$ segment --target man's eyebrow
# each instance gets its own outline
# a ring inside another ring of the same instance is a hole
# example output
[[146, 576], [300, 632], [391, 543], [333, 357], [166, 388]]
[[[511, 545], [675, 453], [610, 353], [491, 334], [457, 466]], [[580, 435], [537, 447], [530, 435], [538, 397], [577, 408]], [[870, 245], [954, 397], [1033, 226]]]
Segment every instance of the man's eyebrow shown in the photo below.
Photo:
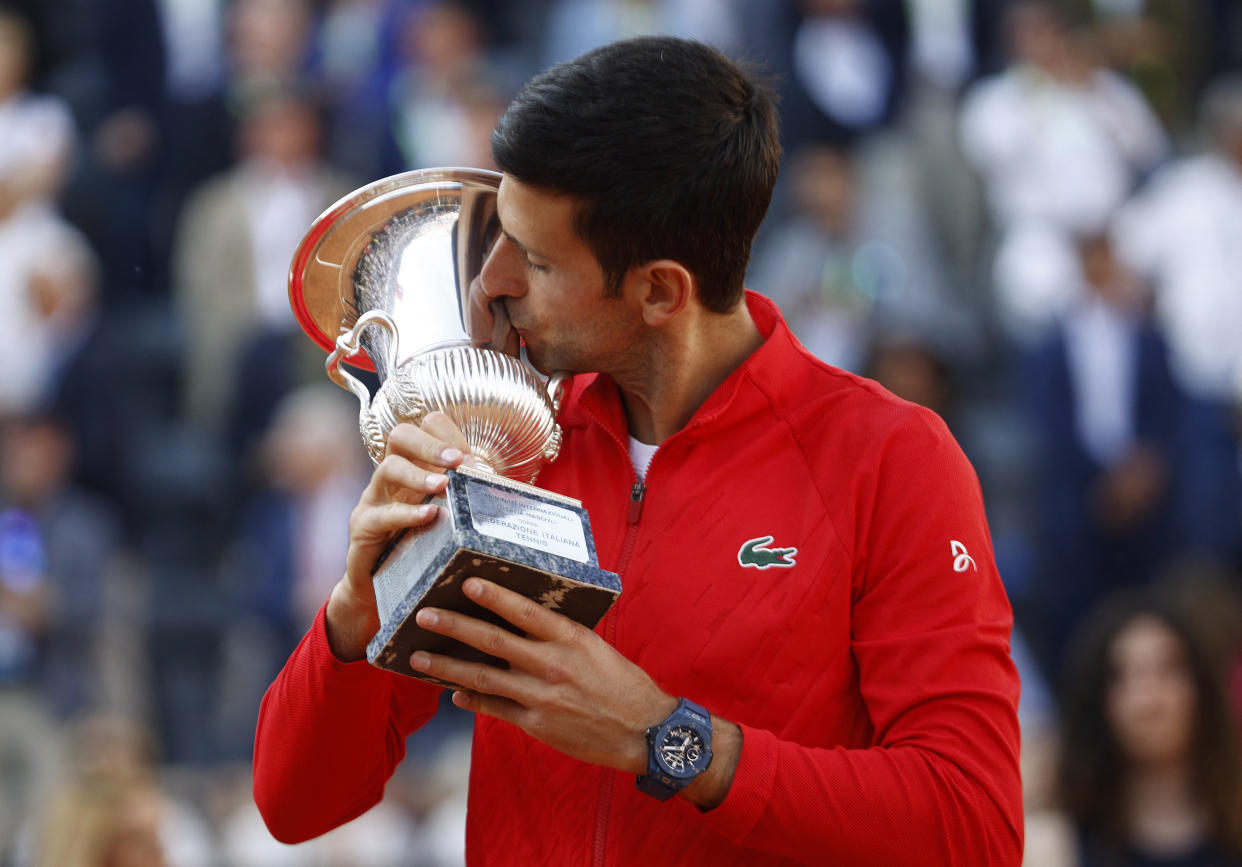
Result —
[[521, 242], [508, 231], [501, 229], [504, 236], [526, 256], [534, 255], [540, 258], [546, 258], [541, 254], [529, 248]]

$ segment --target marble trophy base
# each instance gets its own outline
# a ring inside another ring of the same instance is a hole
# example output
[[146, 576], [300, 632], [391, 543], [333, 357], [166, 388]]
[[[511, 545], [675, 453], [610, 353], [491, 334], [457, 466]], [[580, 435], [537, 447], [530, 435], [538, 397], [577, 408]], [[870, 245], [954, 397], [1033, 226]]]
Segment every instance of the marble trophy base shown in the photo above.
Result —
[[425, 606], [453, 610], [514, 629], [501, 618], [464, 596], [462, 582], [472, 576], [490, 579], [593, 629], [621, 592], [618, 576], [599, 567], [588, 517], [579, 501], [489, 473], [461, 468], [449, 471], [446, 493], [430, 501], [442, 506], [435, 521], [401, 535], [376, 568], [372, 577], [381, 627], [367, 647], [367, 658], [373, 666], [451, 687], [455, 685], [413, 670], [408, 663], [412, 653], [419, 650], [501, 665], [505, 663], [453, 639], [422, 629], [415, 621], [416, 612]]

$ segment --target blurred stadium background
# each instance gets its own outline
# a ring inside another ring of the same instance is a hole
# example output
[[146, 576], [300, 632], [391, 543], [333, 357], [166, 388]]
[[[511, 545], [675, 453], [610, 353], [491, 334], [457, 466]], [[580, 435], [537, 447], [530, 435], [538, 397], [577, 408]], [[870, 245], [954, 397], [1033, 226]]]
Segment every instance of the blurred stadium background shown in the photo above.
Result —
[[289, 257], [312, 219], [344, 193], [379, 176], [430, 165], [491, 166], [487, 134], [518, 85], [537, 70], [615, 38], [661, 31], [706, 40], [761, 67], [780, 90], [785, 156], [777, 195], [754, 249], [748, 285], [775, 298], [808, 349], [941, 413], [975, 464], [987, 499], [997, 559], [1016, 611], [1015, 655], [1021, 665], [1030, 864], [1056, 866], [1041, 820], [1060, 811], [1055, 782], [1068, 647], [1105, 596], [1151, 586], [1173, 587], [1194, 604], [1197, 627], [1226, 675], [1216, 688], [1237, 708], [1242, 544], [1242, 3], [1226, 0], [7, 0], [0, 2], [0, 865], [443, 867], [460, 864], [470, 719], [450, 706], [416, 737], [381, 806], [326, 838], [291, 848], [270, 840], [249, 799], [250, 750], [259, 698], [343, 569], [347, 519], [369, 469], [355, 429], [355, 401], [324, 378], [323, 355], [296, 327], [285, 295]]

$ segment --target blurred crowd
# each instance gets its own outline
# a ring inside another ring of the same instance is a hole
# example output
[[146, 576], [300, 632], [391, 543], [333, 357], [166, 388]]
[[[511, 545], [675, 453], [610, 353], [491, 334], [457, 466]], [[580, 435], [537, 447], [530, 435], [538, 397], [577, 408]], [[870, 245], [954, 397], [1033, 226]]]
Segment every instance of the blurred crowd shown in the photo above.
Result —
[[291, 848], [269, 838], [249, 799], [249, 754], [260, 696], [343, 570], [348, 515], [369, 472], [352, 397], [325, 380], [322, 353], [296, 328], [287, 299], [288, 262], [312, 219], [349, 190], [383, 175], [434, 165], [492, 166], [487, 138], [499, 112], [528, 75], [609, 40], [656, 31], [703, 39], [756, 64], [781, 92], [784, 162], [774, 204], [755, 244], [748, 285], [775, 298], [809, 350], [942, 414], [977, 468], [987, 501], [998, 564], [1015, 608], [1030, 866], [1242, 864], [1242, 604], [1242, 4], [1230, 0], [0, 0], [0, 866], [13, 867], [234, 867], [296, 865], [443, 867], [461, 863], [470, 718], [450, 705], [416, 737], [381, 806], [326, 838]]

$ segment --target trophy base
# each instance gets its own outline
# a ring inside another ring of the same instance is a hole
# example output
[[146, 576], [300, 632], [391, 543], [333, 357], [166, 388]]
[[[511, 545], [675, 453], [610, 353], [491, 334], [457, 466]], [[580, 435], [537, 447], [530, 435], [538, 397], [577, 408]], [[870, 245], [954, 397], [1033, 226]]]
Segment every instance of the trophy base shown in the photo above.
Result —
[[622, 591], [617, 574], [599, 568], [587, 515], [579, 501], [492, 474], [463, 468], [449, 471], [446, 492], [430, 501], [442, 507], [432, 523], [404, 532], [377, 566], [372, 576], [381, 627], [367, 647], [367, 658], [373, 666], [450, 687], [459, 686], [411, 669], [410, 654], [419, 650], [502, 666], [505, 662], [447, 637], [423, 629], [415, 621], [416, 612], [425, 607], [453, 610], [516, 631], [513, 626], [463, 595], [462, 584], [467, 577], [482, 577], [519, 593], [592, 629]]

